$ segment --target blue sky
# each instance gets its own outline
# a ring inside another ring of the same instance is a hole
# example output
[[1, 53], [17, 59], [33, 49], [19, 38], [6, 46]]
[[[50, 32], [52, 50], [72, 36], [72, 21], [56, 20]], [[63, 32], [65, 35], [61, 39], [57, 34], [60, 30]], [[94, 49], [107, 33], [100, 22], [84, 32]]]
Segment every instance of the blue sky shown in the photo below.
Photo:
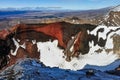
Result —
[[0, 8], [13, 7], [19, 8], [20, 7], [61, 7], [63, 9], [68, 9], [81, 10], [92, 9], [96, 9], [105, 7], [118, 5], [120, 4], [120, 0], [0, 0]]

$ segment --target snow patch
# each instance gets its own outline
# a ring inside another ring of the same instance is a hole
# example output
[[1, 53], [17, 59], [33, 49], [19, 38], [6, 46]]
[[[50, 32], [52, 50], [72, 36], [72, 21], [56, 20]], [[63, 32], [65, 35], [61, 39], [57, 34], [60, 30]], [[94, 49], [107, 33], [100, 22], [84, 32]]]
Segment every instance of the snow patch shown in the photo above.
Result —
[[116, 7], [111, 10], [113, 11], [118, 11], [119, 13], [120, 9], [120, 5], [118, 6], [116, 6]]
[[[101, 38], [103, 38], [105, 40], [107, 37], [107, 33], [112, 30], [115, 30], [120, 27], [109, 27], [101, 25], [100, 25], [92, 31], [89, 33], [95, 36], [99, 35], [98, 36], [99, 39], [98, 40]], [[102, 32], [98, 32], [98, 33], [96, 32], [100, 29], [104, 29], [104, 31]]]
[[78, 70], [84, 68], [86, 64], [87, 65], [88, 64], [93, 65], [104, 66], [109, 64], [113, 62], [118, 58], [116, 54], [111, 53], [107, 54], [104, 50], [103, 52], [99, 54], [97, 53], [93, 53], [89, 52], [88, 54], [84, 55], [79, 55], [79, 58], [73, 58], [71, 62], [67, 62], [65, 59], [64, 57], [63, 59], [64, 54], [62, 49], [60, 49], [57, 47], [58, 41], [56, 40], [52, 42], [48, 41], [49, 42], [38, 42], [37, 45], [40, 51], [40, 61], [42, 62], [47, 66], [54, 67], [58, 67], [64, 69]]
[[36, 44], [36, 40], [32, 40], [32, 43], [35, 44]]
[[60, 64], [62, 60], [63, 62], [63, 56], [64, 56], [62, 52], [64, 51], [62, 50], [61, 50], [57, 47], [58, 41], [56, 40], [52, 42], [51, 41], [45, 42], [41, 43], [43, 42], [39, 42], [38, 41], [37, 46], [39, 50], [37, 51], [40, 51], [40, 61], [41, 61], [47, 66], [56, 67], [54, 66], [58, 67], [58, 64]]
[[16, 47], [15, 51], [13, 53], [13, 50], [10, 51], [11, 54], [15, 56], [17, 53], [19, 47], [21, 47], [25, 49], [26, 48], [25, 43], [23, 45], [19, 45], [18, 41], [17, 43], [18, 39], [17, 41], [13, 38], [13, 41]]
[[95, 53], [95, 51], [101, 48], [100, 46], [96, 45], [94, 47], [94, 42], [92, 41], [93, 42], [89, 42], [90, 49], [89, 53]]
[[[109, 49], [113, 48], [113, 39], [111, 37], [115, 34], [120, 34], [120, 30], [116, 31], [114, 30], [116, 30], [120, 27], [114, 27], [110, 26], [110, 27], [99, 25], [101, 26], [99, 26], [89, 33], [96, 36], [98, 36], [98, 42], [101, 37], [103, 40], [107, 39], [106, 43], [105, 48], [111, 48]], [[104, 31], [102, 32], [98, 32], [99, 29], [102, 29], [103, 27]], [[92, 46], [93, 50], [92, 48], [93, 52], [95, 47], [96, 49], [97, 47], [100, 48], [98, 46], [94, 46], [94, 48]], [[110, 31], [114, 31], [110, 33], [108, 32], [110, 32]], [[108, 36], [108, 33], [110, 34]], [[93, 42], [92, 45], [94, 44]]]
[[12, 51], [14, 50], [11, 50], [11, 54], [15, 56], [17, 53], [17, 51], [19, 47], [19, 43], [13, 38], [13, 41], [16, 46], [16, 48], [14, 52]]

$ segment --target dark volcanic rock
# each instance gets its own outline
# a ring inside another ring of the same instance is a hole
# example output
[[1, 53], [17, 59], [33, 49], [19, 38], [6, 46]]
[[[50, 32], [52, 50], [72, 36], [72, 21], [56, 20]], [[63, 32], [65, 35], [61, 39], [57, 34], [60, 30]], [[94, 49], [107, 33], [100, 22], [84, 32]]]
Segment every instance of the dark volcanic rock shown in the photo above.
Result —
[[10, 51], [10, 47], [5, 43], [7, 43], [6, 40], [1, 40], [0, 38], [0, 69], [7, 65], [9, 59], [8, 55]]
[[[57, 39], [58, 41], [58, 46], [59, 46], [65, 49], [68, 42], [71, 38], [71, 37], [76, 35], [79, 32], [81, 32], [80, 41], [77, 42], [81, 44], [78, 45], [79, 48], [75, 51], [79, 52], [78, 51], [82, 53], [80, 54], [86, 54], [89, 50], [89, 46], [88, 41], [89, 41], [88, 37], [87, 29], [91, 30], [96, 27], [95, 25], [85, 24], [72, 24], [64, 22], [55, 22], [57, 23], [45, 24], [18, 24], [7, 30], [0, 31], [0, 35], [3, 35], [0, 38], [2, 40], [1, 43], [3, 45], [0, 45], [1, 49], [2, 56], [3, 55], [5, 51], [5, 55], [8, 55], [10, 52], [10, 50], [13, 50], [13, 52], [17, 49], [17, 45], [16, 47], [15, 42], [19, 45], [16, 55], [12, 56], [13, 55], [10, 55], [11, 59], [13, 58], [13, 60], [10, 60], [9, 63], [9, 65], [11, 61], [13, 63], [18, 60], [17, 59], [24, 57], [26, 55], [31, 58], [39, 58], [40, 56], [39, 52], [37, 52], [38, 48], [37, 49], [37, 45], [32, 43], [32, 40], [36, 40], [36, 42], [47, 41], [50, 39], [54, 40]], [[25, 46], [24, 50], [22, 47], [20, 49], [20, 45], [23, 45], [25, 43], [26, 48]], [[13, 61], [14, 59], [15, 61]]]
[[114, 53], [118, 53], [120, 57], [120, 43], [119, 45], [120, 41], [120, 35], [116, 34], [113, 36], [113, 40], [114, 48], [113, 46]]
[[110, 74], [120, 76], [120, 65], [114, 70], [106, 71], [109, 75]]
[[[22, 80], [20, 79], [25, 80], [120, 80], [120, 76], [116, 76], [107, 74], [107, 73], [92, 69], [85, 69], [77, 71], [65, 70], [57, 68], [53, 67], [55, 68], [45, 67], [43, 64], [36, 60], [32, 59], [27, 59], [20, 61], [15, 64], [12, 66], [8, 68], [2, 72], [0, 74], [0, 79], [8, 80], [12, 79], [10, 80], [20, 80], [18, 79]], [[90, 73], [92, 70], [92, 74]]]
[[[72, 24], [64, 22], [56, 22], [58, 23], [44, 24], [20, 24], [16, 25], [9, 29], [10, 33], [5, 39], [6, 40], [1, 41], [1, 44], [5, 43], [3, 44], [5, 45], [0, 45], [0, 47], [4, 47], [1, 50], [5, 48], [6, 50], [6, 45], [8, 48], [9, 46], [8, 51], [6, 55], [7, 55], [11, 52], [9, 51], [12, 50], [13, 50], [13, 53], [16, 49], [16, 55], [11, 55], [10, 56], [9, 64], [11, 65], [15, 63], [18, 59], [23, 58], [29, 57], [30, 58], [40, 58], [40, 55], [38, 51], [39, 50], [37, 46], [37, 42], [45, 42], [49, 40], [50, 39], [54, 40], [57, 39], [58, 41], [58, 46], [63, 48], [66, 49], [66, 46], [71, 39], [80, 33], [79, 37], [77, 37], [75, 41], [72, 45], [73, 45], [73, 51], [70, 52], [76, 52], [76, 54], [72, 53], [74, 55], [69, 57], [78, 57], [80, 53], [81, 54], [85, 54], [89, 52], [90, 48], [95, 46], [97, 45], [101, 47], [102, 48], [104, 48], [108, 37], [109, 35], [109, 33], [118, 31], [120, 28], [113, 30], [111, 30], [106, 33], [105, 32], [106, 26], [105, 28], [103, 27], [97, 26], [99, 27], [95, 32], [94, 29], [96, 29], [96, 25], [84, 24]], [[103, 38], [104, 36], [99, 37], [101, 36], [98, 35], [102, 33], [105, 33], [106, 37], [105, 39]], [[115, 41], [118, 42], [114, 44], [114, 47], [117, 46], [117, 45], [115, 44], [119, 43], [119, 39], [118, 41], [115, 37]], [[94, 51], [99, 52], [101, 53], [103, 50], [101, 49], [99, 49]], [[91, 45], [90, 47], [89, 42], [93, 42], [93, 46]], [[92, 30], [95, 33], [91, 34]], [[114, 49], [119, 49], [119, 44], [118, 47]], [[35, 40], [35, 43], [33, 43], [33, 40]], [[111, 50], [109, 49], [108, 49], [106, 50]], [[6, 61], [8, 60], [7, 58]], [[94, 35], [95, 34], [97, 35]], [[24, 47], [21, 47], [22, 46]], [[12, 54], [12, 52], [11, 53]]]

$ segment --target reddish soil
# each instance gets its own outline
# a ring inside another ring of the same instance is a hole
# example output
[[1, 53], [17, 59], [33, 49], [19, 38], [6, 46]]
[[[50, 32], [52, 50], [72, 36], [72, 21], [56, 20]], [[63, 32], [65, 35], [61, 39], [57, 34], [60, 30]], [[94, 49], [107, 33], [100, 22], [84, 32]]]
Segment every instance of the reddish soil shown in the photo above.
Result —
[[[69, 40], [71, 40], [71, 37], [76, 35], [77, 34], [79, 35], [76, 40], [74, 44], [74, 52], [76, 53], [81, 52], [79, 53], [84, 54], [88, 53], [89, 49], [89, 36], [87, 32], [88, 29], [91, 30], [95, 28], [96, 26], [88, 24], [73, 24], [62, 22], [56, 22], [58, 23], [42, 24], [20, 24], [16, 25], [9, 29], [4, 31], [4, 30], [0, 32], [0, 40], [4, 40], [5, 42], [1, 45], [0, 46], [3, 50], [4, 48], [8, 51], [5, 53], [0, 53], [3, 54], [6, 56], [8, 56], [9, 53], [10, 55], [10, 59], [9, 60], [4, 57], [4, 59], [1, 59], [1, 62], [6, 63], [6, 61], [9, 61], [9, 63], [8, 65], [12, 65], [13, 64], [19, 59], [27, 57], [34, 58], [40, 59], [40, 54], [37, 50], [37, 45], [32, 43], [31, 41], [34, 40], [36, 40], [36, 42], [40, 42], [40, 41], [44, 42], [50, 40], [50, 39], [52, 40], [57, 39], [58, 41], [58, 46], [64, 49], [65, 49]], [[19, 38], [20, 42], [18, 42], [20, 45], [24, 43], [25, 43], [26, 47], [25, 49], [21, 47], [20, 46], [17, 52], [16, 56], [11, 55], [10, 53], [10, 49], [11, 50], [15, 51], [16, 48], [14, 43], [12, 39], [13, 38], [15, 38], [16, 42]], [[76, 55], [75, 53], [74, 57]], [[4, 67], [6, 65], [5, 63]], [[3, 52], [2, 50], [1, 52]], [[77, 55], [79, 55], [78, 53]], [[2, 66], [1, 64], [0, 66]]]

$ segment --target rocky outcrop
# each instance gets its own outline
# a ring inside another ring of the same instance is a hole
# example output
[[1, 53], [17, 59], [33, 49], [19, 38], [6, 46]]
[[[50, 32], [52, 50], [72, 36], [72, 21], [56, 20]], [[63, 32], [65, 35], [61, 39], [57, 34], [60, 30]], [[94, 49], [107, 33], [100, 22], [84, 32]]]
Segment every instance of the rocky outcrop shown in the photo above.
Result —
[[[0, 45], [3, 49], [1, 52], [3, 55], [4, 46], [5, 48], [9, 46], [8, 50], [9, 49], [7, 53], [6, 54], [7, 57], [9, 53], [10, 55], [10, 60], [7, 59], [5, 60], [9, 62], [9, 65], [16, 63], [14, 62], [21, 58], [25, 58], [27, 57], [40, 59], [40, 54], [37, 44], [39, 42], [45, 42], [50, 40], [51, 38], [51, 42], [53, 40], [58, 40], [58, 47], [62, 48], [64, 51], [67, 47], [67, 44], [69, 47], [69, 41], [75, 38], [76, 35], [78, 35], [75, 40], [74, 40], [72, 45], [69, 49], [67, 54], [67, 56], [65, 52], [66, 58], [77, 57], [80, 55], [78, 54], [96, 53], [101, 53], [104, 51], [107, 53], [111, 53], [109, 52], [113, 51], [116, 53], [120, 52], [119, 51], [119, 46], [115, 45], [120, 42], [114, 37], [113, 36], [113, 41], [117, 42], [115, 43], [114, 44], [114, 48], [111, 46], [113, 45], [112, 38], [111, 38], [114, 34], [118, 34], [119, 36], [119, 32], [120, 28], [118, 27], [114, 27], [100, 26], [96, 27], [95, 25], [85, 24], [72, 24], [64, 22], [56, 22], [58, 23], [42, 24], [20, 24], [16, 25], [9, 29], [8, 30], [6, 33], [6, 37], [4, 39], [4, 36], [1, 36], [1, 40], [5, 41], [3, 45], [1, 45]], [[73, 47], [73, 49], [70, 48]], [[107, 29], [107, 33], [106, 31]], [[97, 45], [97, 49], [96, 47]], [[91, 49], [92, 51], [91, 53]], [[7, 33], [8, 32], [10, 33]], [[109, 45], [110, 44], [112, 45]], [[119, 52], [116, 52], [117, 51]]]
[[5, 43], [8, 43], [4, 40], [0, 40], [0, 69], [1, 69], [5, 66], [7, 65], [9, 59], [8, 55], [10, 52], [10, 46], [7, 46], [9, 45]]
[[38, 52], [38, 50], [37, 45], [32, 43], [33, 42], [27, 41], [25, 43], [24, 41], [25, 47], [26, 48], [24, 48], [20, 46], [17, 50], [16, 55], [14, 55], [10, 54], [10, 59], [8, 64], [9, 66], [15, 64], [17, 60], [27, 58], [33, 58], [40, 59], [40, 52]]
[[[73, 24], [62, 22], [56, 22], [58, 23], [44, 24], [18, 24], [7, 30], [9, 32], [3, 33], [7, 35], [5, 36], [1, 36], [1, 41], [3, 38], [5, 42], [6, 41], [9, 46], [9, 52], [6, 55], [7, 57], [9, 53], [10, 55], [10, 57], [8, 61], [10, 63], [7, 65], [11, 65], [13, 64], [19, 59], [27, 57], [40, 59], [40, 52], [38, 52], [38, 48], [36, 44], [38, 42], [44, 42], [49, 40], [49, 39], [53, 40], [57, 39], [58, 41], [58, 46], [64, 49], [65, 49], [67, 44], [69, 43], [67, 42], [73, 38], [78, 32], [81, 32], [81, 35], [77, 38], [79, 38], [77, 42], [72, 44], [75, 44], [73, 45], [78, 44], [78, 45], [73, 48], [75, 50], [73, 54], [76, 53], [86, 54], [89, 50], [89, 43], [88, 45], [89, 39], [88, 39], [89, 37], [87, 31], [87, 29], [91, 30], [97, 26], [86, 24], [82, 24], [76, 25], [78, 24]], [[4, 48], [4, 46], [0, 45], [0, 46]], [[77, 50], [75, 47], [78, 47]], [[6, 45], [6, 43], [3, 44]], [[12, 52], [10, 52], [11, 49]], [[75, 56], [74, 54], [73, 58]], [[2, 34], [2, 31], [1, 32]]]
[[16, 80], [20, 79], [29, 80], [33, 79], [34, 80], [59, 80], [63, 79], [68, 80], [74, 79], [72, 80], [80, 80], [78, 79], [83, 80], [81, 79], [85, 80], [89, 80], [87, 79], [93, 80], [97, 79], [102, 80], [108, 80], [112, 79], [115, 80], [119, 80], [120, 78], [120, 76], [117, 75], [117, 76], [109, 74], [103, 71], [92, 69], [84, 69], [76, 71], [66, 70], [61, 69], [54, 67], [53, 68], [47, 67], [37, 60], [33, 59], [22, 59], [24, 60], [20, 60], [12, 66], [9, 67], [2, 72], [0, 74], [0, 79], [11, 80]]
[[105, 20], [104, 18], [103, 24], [105, 24], [107, 26], [120, 26], [120, 11], [116, 12], [117, 11], [111, 11], [105, 16]]
[[119, 45], [120, 41], [120, 35], [117, 34], [113, 36], [113, 42], [114, 46], [113, 49], [114, 53], [115, 53], [119, 54], [120, 57], [120, 44]]

